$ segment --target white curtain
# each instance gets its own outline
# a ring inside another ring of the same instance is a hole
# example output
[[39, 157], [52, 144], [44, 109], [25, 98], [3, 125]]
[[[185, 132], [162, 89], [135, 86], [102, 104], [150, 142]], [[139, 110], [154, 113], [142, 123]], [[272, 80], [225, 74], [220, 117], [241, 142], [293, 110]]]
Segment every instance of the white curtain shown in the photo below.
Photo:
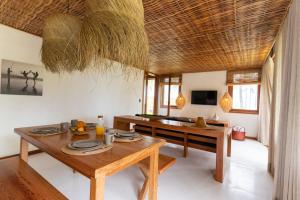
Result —
[[280, 119], [278, 141], [279, 148], [277, 169], [275, 171], [275, 194], [274, 198], [280, 200], [300, 200], [300, 0], [294, 0], [290, 8], [289, 14], [287, 18], [285, 29], [283, 31], [283, 60], [281, 82], [281, 88]]
[[269, 159], [268, 170], [274, 177], [277, 160], [276, 159], [276, 155], [278, 155], [278, 142], [278, 130], [280, 122], [280, 113], [281, 89], [281, 82], [282, 60], [282, 33], [280, 33], [275, 44], [274, 50], [275, 50], [274, 66], [273, 87], [271, 112], [270, 121], [269, 150]]
[[260, 103], [259, 120], [258, 140], [263, 144], [267, 146], [269, 145], [270, 125], [270, 117], [272, 100], [273, 84], [274, 63], [272, 58], [270, 57], [269, 56], [262, 70], [261, 87]]

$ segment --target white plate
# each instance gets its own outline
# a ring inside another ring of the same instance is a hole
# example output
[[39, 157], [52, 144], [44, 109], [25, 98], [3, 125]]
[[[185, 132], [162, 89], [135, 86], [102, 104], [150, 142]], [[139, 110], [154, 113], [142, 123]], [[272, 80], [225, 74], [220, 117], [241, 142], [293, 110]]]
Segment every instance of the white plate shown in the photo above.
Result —
[[141, 135], [135, 132], [126, 132], [122, 133], [124, 132], [120, 133], [119, 132], [115, 134], [115, 137], [122, 138], [128, 138], [126, 137], [131, 138], [135, 138], [140, 136]]
[[101, 145], [102, 143], [101, 141], [97, 140], [78, 140], [80, 141], [76, 141], [69, 144], [70, 147], [77, 149], [82, 149], [93, 148]]

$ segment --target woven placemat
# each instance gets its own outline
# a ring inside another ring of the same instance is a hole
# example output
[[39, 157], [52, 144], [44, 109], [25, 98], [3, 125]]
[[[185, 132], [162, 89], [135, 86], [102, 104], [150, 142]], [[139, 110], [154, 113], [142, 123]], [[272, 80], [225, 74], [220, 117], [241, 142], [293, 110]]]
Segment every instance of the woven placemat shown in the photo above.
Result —
[[131, 138], [127, 138], [123, 137], [125, 138], [121, 138], [115, 137], [114, 143], [115, 142], [127, 143], [139, 141], [143, 139], [143, 136], [141, 135], [137, 137], [132, 139]]
[[67, 147], [67, 145], [61, 148], [61, 151], [65, 153], [65, 154], [72, 155], [81, 156], [92, 155], [102, 153], [111, 149], [112, 147], [112, 145], [110, 145], [106, 147], [100, 149], [94, 150], [88, 151], [90, 150], [73, 150]]
[[28, 135], [31, 136], [43, 137], [44, 136], [50, 136], [62, 134], [66, 133], [68, 132], [57, 132], [46, 134], [31, 133], [29, 131]]

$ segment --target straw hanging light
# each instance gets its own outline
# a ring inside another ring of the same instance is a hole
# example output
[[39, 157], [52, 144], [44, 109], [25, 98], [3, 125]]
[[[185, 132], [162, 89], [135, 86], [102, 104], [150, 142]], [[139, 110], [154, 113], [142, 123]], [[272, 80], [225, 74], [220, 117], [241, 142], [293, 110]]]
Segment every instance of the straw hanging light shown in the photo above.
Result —
[[180, 109], [184, 107], [185, 105], [185, 101], [186, 103], [185, 98], [181, 92], [180, 92], [176, 100], [176, 106]]
[[143, 24], [144, 24], [144, 11], [143, 4], [141, 0], [87, 0], [86, 3], [86, 11], [87, 15], [89, 15], [95, 13], [95, 12], [105, 10], [117, 12], [127, 14], [125, 15], [130, 15], [138, 20]]
[[106, 61], [108, 60], [116, 61], [120, 63], [124, 66], [133, 66], [141, 69], [145, 69], [147, 65], [148, 59], [149, 44], [146, 32], [144, 26], [144, 18], [142, 0], [87, 0], [87, 17], [84, 19], [82, 28], [80, 34], [80, 54], [81, 60], [85, 63], [92, 64], [96, 67], [98, 67], [100, 63], [108, 68], [111, 67], [111, 63]]
[[225, 92], [225, 93], [221, 100], [220, 101], [220, 105], [224, 112], [229, 112], [232, 108], [233, 102], [232, 98], [228, 92]]
[[[67, 14], [55, 14], [48, 17], [45, 21], [43, 29], [43, 42], [41, 51], [42, 61], [48, 71], [55, 72], [67, 71], [70, 72], [76, 70], [83, 70], [83, 66], [85, 65], [82, 61], [80, 62], [78, 51], [79, 44], [78, 41], [82, 23], [78, 17]], [[69, 0], [67, 2], [67, 11], [69, 14], [70, 8], [70, 4]], [[84, 64], [82, 67], [80, 64]]]
[[124, 73], [130, 72], [123, 66], [132, 66], [141, 69], [145, 69], [148, 63], [149, 41], [144, 26], [144, 12], [142, 0], [88, 0], [86, 4], [87, 6], [87, 14], [82, 23], [77, 17], [65, 14], [56, 14], [51, 16], [46, 19], [43, 31], [42, 60], [48, 70], [55, 72], [80, 70], [81, 71], [91, 64], [95, 67], [99, 68], [101, 63], [106, 70], [111, 68], [113, 60], [122, 64]]

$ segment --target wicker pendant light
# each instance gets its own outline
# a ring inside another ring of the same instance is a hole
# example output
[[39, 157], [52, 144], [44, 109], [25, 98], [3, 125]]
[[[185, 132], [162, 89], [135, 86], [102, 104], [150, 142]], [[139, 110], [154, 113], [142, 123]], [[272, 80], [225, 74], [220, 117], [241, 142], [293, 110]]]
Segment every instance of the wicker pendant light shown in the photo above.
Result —
[[87, 0], [87, 17], [84, 19], [80, 35], [80, 58], [84, 63], [93, 64], [96, 68], [100, 64], [106, 66], [107, 68], [111, 67], [111, 63], [106, 61], [109, 60], [116, 61], [122, 64], [122, 66], [133, 66], [137, 68], [144, 69], [146, 68], [148, 61], [149, 44], [146, 32], [145, 33], [144, 22], [143, 5], [141, 0]]
[[180, 92], [176, 100], [176, 106], [180, 109], [184, 107], [185, 106], [185, 102], [186, 102], [185, 98], [182, 94], [181, 92]]
[[99, 11], [105, 10], [112, 11], [120, 13], [123, 13], [127, 15], [130, 15], [138, 20], [143, 24], [144, 24], [144, 11], [143, 4], [142, 0], [87, 0], [86, 3], [86, 11], [87, 15], [89, 15]]
[[44, 24], [43, 31], [43, 42], [41, 51], [42, 61], [48, 71], [55, 72], [81, 70], [81, 67], [79, 66], [78, 47], [78, 41], [79, 35], [81, 28], [81, 23], [80, 19], [74, 16], [66, 14], [54, 14], [46, 19]]
[[[141, 69], [146, 69], [148, 62], [149, 44], [147, 35], [144, 26], [144, 12], [142, 0], [88, 0], [86, 4], [87, 6], [87, 14], [82, 23], [77, 17], [65, 14], [56, 14], [51, 16], [46, 19], [43, 30], [42, 60], [46, 68], [53, 72], [84, 70], [87, 66], [91, 65], [98, 68], [102, 66], [102, 69], [111, 69], [112, 61], [116, 61], [122, 64], [122, 66], [132, 66]], [[124, 72], [130, 72], [127, 68], [123, 68]], [[68, 3], [68, 12], [69, 10], [69, 1]]]
[[232, 98], [228, 92], [225, 92], [225, 93], [221, 100], [220, 101], [220, 105], [224, 112], [229, 112], [232, 108], [233, 101]]

